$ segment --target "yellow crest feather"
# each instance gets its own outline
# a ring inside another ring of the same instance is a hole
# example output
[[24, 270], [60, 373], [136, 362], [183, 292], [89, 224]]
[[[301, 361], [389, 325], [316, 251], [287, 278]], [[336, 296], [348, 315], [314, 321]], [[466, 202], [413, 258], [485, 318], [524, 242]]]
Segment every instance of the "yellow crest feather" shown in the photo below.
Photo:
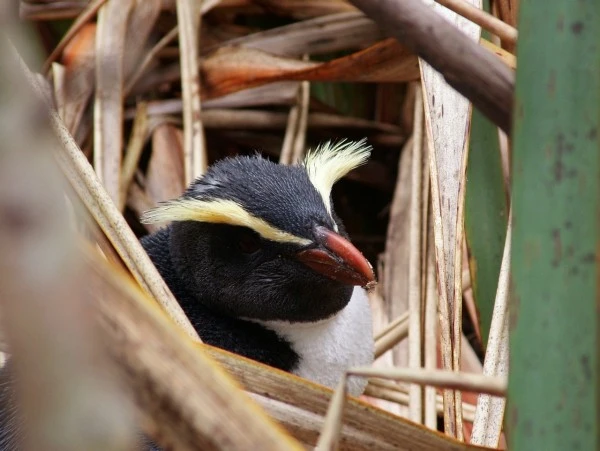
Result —
[[153, 223], [190, 220], [211, 223], [219, 223], [247, 227], [253, 230], [264, 238], [272, 241], [302, 245], [311, 244], [309, 240], [278, 229], [265, 221], [252, 215], [237, 203], [231, 200], [222, 199], [204, 200], [192, 198], [179, 198], [165, 203], [144, 213], [141, 219], [143, 223]]
[[328, 211], [331, 215], [330, 195], [333, 185], [340, 179], [352, 170], [366, 162], [371, 154], [372, 147], [366, 143], [366, 137], [359, 141], [350, 141], [345, 139], [334, 143], [329, 141], [319, 146], [313, 151], [309, 151], [303, 163], [307, 171], [310, 180], [321, 196]]

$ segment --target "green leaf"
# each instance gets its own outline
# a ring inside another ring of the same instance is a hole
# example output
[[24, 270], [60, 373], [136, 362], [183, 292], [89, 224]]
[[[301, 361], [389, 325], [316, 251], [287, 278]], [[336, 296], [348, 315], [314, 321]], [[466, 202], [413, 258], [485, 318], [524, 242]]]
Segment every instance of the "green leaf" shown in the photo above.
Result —
[[[465, 231], [470, 257], [469, 262], [474, 299], [479, 315], [479, 322], [484, 348], [487, 343], [497, 287], [505, 239], [508, 216], [507, 200], [502, 171], [502, 164], [499, 143], [498, 128], [477, 110], [473, 109], [471, 125], [471, 134], [467, 173], [467, 181], [465, 197]], [[489, 0], [483, 2], [485, 9], [489, 11]], [[483, 31], [482, 37], [489, 39], [489, 33]]]
[[467, 175], [467, 184], [465, 198], [465, 230], [470, 256], [469, 262], [474, 299], [478, 310], [481, 333], [484, 346], [487, 342], [495, 299], [508, 219], [508, 211], [506, 194], [504, 186], [498, 136], [498, 128], [478, 111], [473, 108], [471, 137]]

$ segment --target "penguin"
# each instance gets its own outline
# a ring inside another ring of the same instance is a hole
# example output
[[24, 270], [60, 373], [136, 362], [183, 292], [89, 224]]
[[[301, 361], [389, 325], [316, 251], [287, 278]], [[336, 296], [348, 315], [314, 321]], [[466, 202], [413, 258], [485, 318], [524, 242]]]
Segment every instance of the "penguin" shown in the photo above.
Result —
[[[368, 159], [371, 148], [364, 141], [344, 141], [327, 142], [308, 153], [303, 162], [297, 165], [280, 165], [259, 156], [241, 156], [220, 160], [190, 186], [180, 198], [169, 201], [145, 213], [142, 218], [143, 223], [170, 223], [166, 227], [142, 239], [142, 244], [197, 331], [202, 341], [333, 388], [349, 366], [371, 365], [374, 354], [371, 312], [365, 287], [369, 288], [376, 282], [372, 266], [351, 242], [342, 222], [333, 209], [331, 191], [335, 182]], [[348, 392], [353, 395], [361, 395], [366, 382], [356, 377], [349, 380]]]
[[[327, 142], [308, 152], [302, 163], [288, 166], [277, 164], [258, 155], [232, 157], [218, 161], [190, 185], [181, 197], [165, 202], [142, 215], [142, 223], [167, 223], [162, 229], [141, 239], [141, 243], [193, 325], [203, 342], [330, 387], [334, 389], [347, 367], [371, 365], [374, 358], [374, 348], [371, 312], [366, 291], [376, 283], [373, 267], [351, 242], [342, 222], [333, 209], [331, 195], [332, 186], [347, 173], [366, 162], [372, 149], [365, 141], [343, 141]], [[14, 402], [10, 363], [0, 371], [0, 451], [14, 450]], [[361, 395], [367, 383], [359, 378], [350, 378], [347, 391], [354, 396]], [[159, 449], [145, 438], [143, 449], [155, 451]]]

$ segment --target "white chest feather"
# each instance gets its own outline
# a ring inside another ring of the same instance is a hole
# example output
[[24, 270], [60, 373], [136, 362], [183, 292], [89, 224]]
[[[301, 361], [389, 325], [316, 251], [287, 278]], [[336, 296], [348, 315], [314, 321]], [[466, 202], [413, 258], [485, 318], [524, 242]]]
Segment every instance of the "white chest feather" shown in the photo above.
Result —
[[[374, 347], [371, 312], [367, 295], [364, 289], [355, 286], [350, 302], [344, 309], [334, 316], [322, 321], [310, 323], [293, 323], [282, 321], [263, 321], [259, 323], [272, 330], [290, 342], [295, 352], [299, 355], [300, 361], [293, 373], [332, 388], [335, 388], [344, 372], [348, 367], [371, 365], [374, 358]], [[366, 384], [365, 380], [357, 378], [350, 378], [348, 384], [349, 393], [355, 396], [362, 394]]]

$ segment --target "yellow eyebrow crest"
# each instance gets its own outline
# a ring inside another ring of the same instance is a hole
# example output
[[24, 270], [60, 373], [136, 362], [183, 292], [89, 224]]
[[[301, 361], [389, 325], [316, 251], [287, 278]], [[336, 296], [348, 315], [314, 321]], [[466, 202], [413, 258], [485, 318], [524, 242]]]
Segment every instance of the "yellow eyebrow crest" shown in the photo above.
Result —
[[147, 224], [154, 223], [189, 220], [210, 223], [219, 223], [247, 227], [253, 230], [265, 239], [282, 243], [304, 245], [310, 244], [311, 240], [294, 235], [277, 228], [265, 221], [251, 214], [235, 201], [223, 199], [204, 200], [192, 198], [179, 198], [165, 203], [144, 213], [141, 218], [142, 222]]
[[303, 163], [311, 182], [322, 198], [327, 211], [331, 214], [330, 196], [333, 185], [340, 179], [352, 170], [366, 162], [370, 155], [372, 147], [366, 143], [366, 138], [359, 141], [349, 141], [345, 139], [335, 143], [329, 141], [317, 147], [314, 151], [310, 151], [307, 155]]

